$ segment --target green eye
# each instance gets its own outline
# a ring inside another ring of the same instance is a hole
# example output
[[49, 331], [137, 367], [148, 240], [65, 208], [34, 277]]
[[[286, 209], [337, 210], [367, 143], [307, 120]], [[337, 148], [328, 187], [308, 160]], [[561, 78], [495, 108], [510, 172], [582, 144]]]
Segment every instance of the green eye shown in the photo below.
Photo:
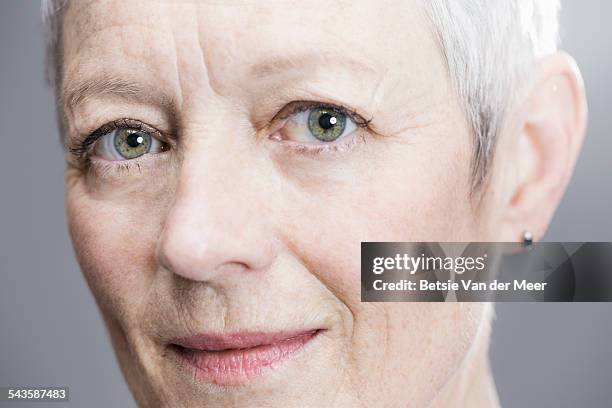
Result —
[[124, 128], [120, 128], [115, 131], [114, 142], [114, 147], [117, 153], [122, 157], [126, 159], [134, 159], [147, 153], [151, 150], [152, 138], [148, 133], [136, 129]]
[[344, 132], [346, 125], [346, 115], [333, 108], [318, 107], [312, 109], [308, 117], [308, 128], [312, 135], [319, 140], [325, 142], [332, 142], [339, 138]]
[[[138, 158], [145, 155], [160, 153], [168, 150], [168, 146], [161, 140], [161, 134], [153, 128], [137, 121], [129, 119], [130, 123], [126, 123], [128, 119], [123, 120], [118, 120], [106, 126], [113, 126], [112, 130], [95, 137], [93, 146], [90, 156], [110, 161], [124, 161]], [[102, 128], [94, 133], [102, 133]], [[159, 138], [154, 135], [160, 134]], [[94, 137], [93, 132], [91, 137]]]

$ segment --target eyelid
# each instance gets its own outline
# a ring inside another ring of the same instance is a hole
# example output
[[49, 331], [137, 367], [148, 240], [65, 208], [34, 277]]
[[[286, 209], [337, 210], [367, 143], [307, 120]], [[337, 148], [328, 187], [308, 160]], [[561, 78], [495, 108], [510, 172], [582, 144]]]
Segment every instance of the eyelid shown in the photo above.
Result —
[[168, 143], [161, 132], [149, 125], [138, 120], [127, 118], [123, 118], [108, 122], [80, 140], [75, 142], [75, 144], [67, 149], [75, 156], [80, 159], [87, 157], [91, 152], [96, 141], [101, 137], [109, 133], [118, 128], [130, 128], [139, 130], [147, 133], [164, 143]]

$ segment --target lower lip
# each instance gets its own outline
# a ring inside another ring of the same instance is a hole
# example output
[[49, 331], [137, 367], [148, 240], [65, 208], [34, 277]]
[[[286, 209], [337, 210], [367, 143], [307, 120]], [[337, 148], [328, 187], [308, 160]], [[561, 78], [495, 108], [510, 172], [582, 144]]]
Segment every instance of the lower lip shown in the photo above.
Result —
[[[319, 329], [283, 337], [279, 339], [277, 334], [275, 340], [251, 347], [228, 347], [221, 350], [215, 350], [216, 347], [201, 349], [190, 348], [177, 345], [171, 345], [180, 358], [181, 363], [195, 370], [195, 376], [198, 380], [224, 386], [239, 385], [252, 378], [261, 375], [266, 369], [287, 359], [298, 352], [319, 333]], [[241, 334], [240, 338], [249, 337]]]

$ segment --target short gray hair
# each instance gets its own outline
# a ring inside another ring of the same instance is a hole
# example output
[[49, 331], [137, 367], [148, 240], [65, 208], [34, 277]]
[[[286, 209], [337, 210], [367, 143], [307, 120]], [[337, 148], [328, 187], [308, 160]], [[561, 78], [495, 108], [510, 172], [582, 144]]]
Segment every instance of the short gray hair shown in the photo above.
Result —
[[[558, 43], [558, 13], [561, 0], [424, 0], [428, 5], [429, 17], [435, 29], [441, 50], [446, 60], [450, 77], [462, 103], [475, 137], [473, 165], [473, 187], [478, 186], [484, 182], [493, 157], [495, 144], [502, 127], [506, 112], [511, 101], [530, 79], [537, 60], [556, 51]], [[56, 90], [61, 78], [61, 19], [68, 0], [42, 0], [42, 14], [47, 42], [47, 77]]]
[[484, 182], [493, 157], [495, 143], [501, 130], [508, 106], [531, 79], [537, 60], [556, 51], [558, 44], [558, 17], [560, 6], [560, 0], [430, 0], [430, 17], [437, 32], [441, 48], [447, 62], [449, 73], [465, 110], [475, 137], [475, 147], [473, 171], [473, 185], [478, 186]]

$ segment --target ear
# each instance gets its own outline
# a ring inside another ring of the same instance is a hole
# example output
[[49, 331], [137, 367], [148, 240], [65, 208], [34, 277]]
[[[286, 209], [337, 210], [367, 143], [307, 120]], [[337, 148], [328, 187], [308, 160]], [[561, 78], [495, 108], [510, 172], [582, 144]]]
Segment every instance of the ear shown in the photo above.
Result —
[[513, 173], [513, 177], [509, 177], [504, 202], [505, 210], [502, 215], [502, 240], [512, 242], [520, 240], [525, 231], [531, 231], [535, 240], [541, 239], [545, 233], [570, 179], [585, 135], [587, 116], [587, 108], [583, 81], [577, 65], [569, 55], [559, 52], [541, 60], [537, 68], [535, 81], [528, 92], [523, 104], [518, 110], [519, 126], [514, 128], [512, 153], [504, 159], [512, 161], [509, 167], [504, 166]]

